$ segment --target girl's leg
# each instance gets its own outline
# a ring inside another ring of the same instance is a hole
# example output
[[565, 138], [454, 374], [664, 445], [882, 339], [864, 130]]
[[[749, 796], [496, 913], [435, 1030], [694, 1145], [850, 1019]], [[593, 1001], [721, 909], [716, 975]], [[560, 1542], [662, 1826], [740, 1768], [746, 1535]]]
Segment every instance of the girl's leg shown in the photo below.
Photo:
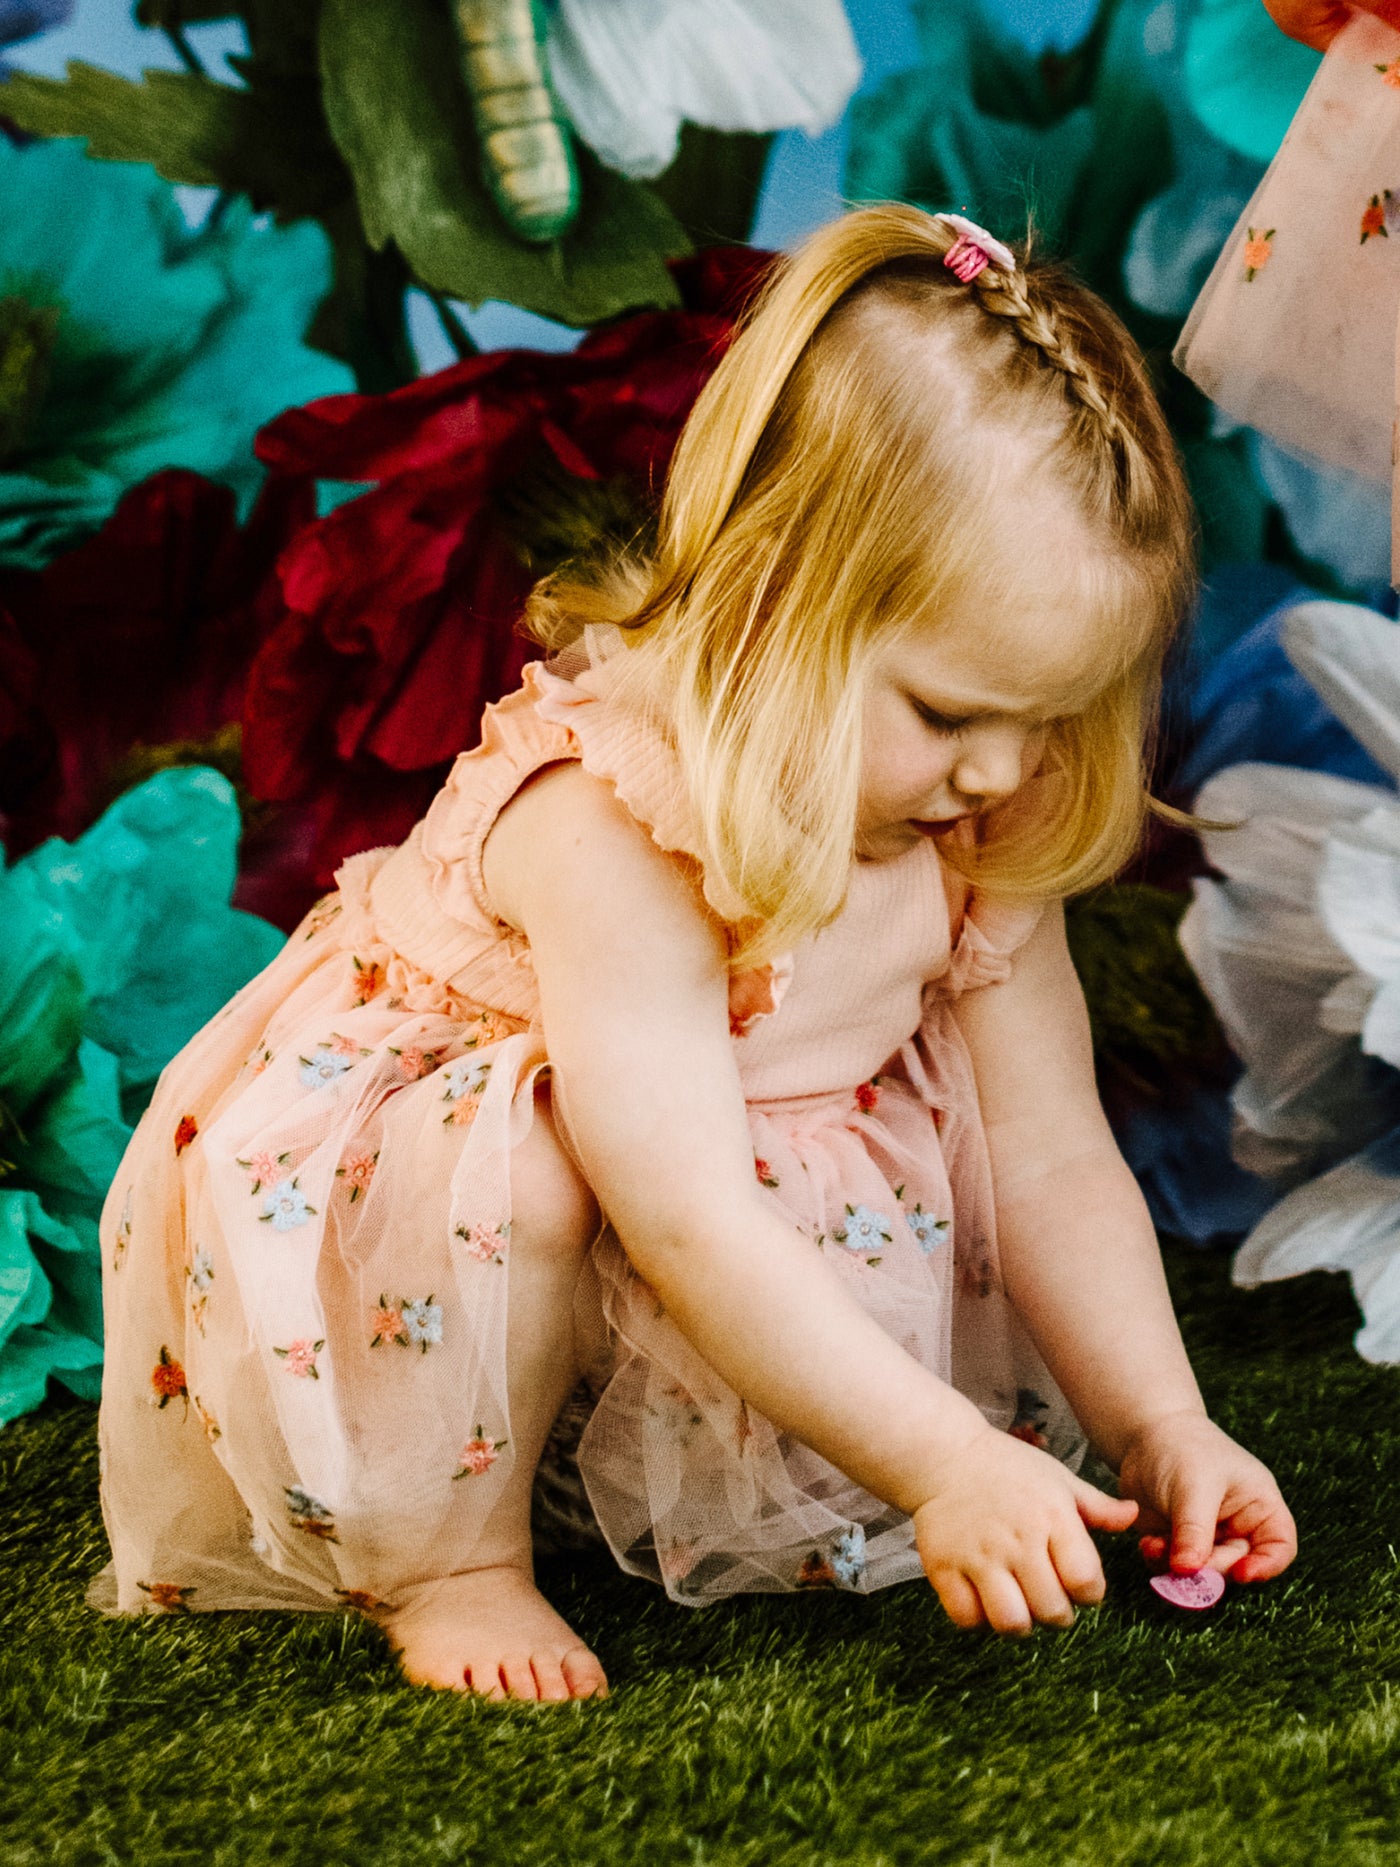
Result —
[[605, 1694], [608, 1686], [600, 1663], [534, 1587], [530, 1517], [534, 1472], [551, 1425], [579, 1376], [574, 1330], [574, 1296], [579, 1273], [601, 1221], [596, 1201], [556, 1138], [546, 1087], [537, 1091], [535, 1122], [512, 1160], [512, 1217], [509, 1278], [508, 1391], [516, 1464], [483, 1533], [472, 1570], [423, 1585], [381, 1618], [410, 1681], [502, 1698], [561, 1700]]

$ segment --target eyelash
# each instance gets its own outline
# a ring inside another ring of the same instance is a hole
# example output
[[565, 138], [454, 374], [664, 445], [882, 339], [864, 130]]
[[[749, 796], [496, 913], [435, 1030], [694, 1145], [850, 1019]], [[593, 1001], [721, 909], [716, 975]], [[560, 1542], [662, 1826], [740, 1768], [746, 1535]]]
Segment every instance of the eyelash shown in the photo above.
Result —
[[955, 719], [928, 708], [920, 703], [916, 703], [916, 711], [921, 719], [933, 729], [951, 734], [955, 734], [963, 729], [969, 722], [965, 719]]

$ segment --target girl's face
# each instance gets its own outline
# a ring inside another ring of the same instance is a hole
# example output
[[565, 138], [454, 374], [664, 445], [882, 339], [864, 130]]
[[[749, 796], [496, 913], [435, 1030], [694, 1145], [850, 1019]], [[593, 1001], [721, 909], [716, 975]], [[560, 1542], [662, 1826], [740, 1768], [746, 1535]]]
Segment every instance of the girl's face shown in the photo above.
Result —
[[1051, 611], [1039, 604], [1021, 620], [999, 625], [995, 634], [951, 619], [937, 630], [916, 630], [894, 641], [875, 663], [866, 697], [856, 851], [859, 860], [876, 861], [894, 858], [956, 822], [1006, 800], [1038, 768], [1051, 721], [1081, 710], [1102, 680], [1095, 674], [1092, 629], [1065, 610]]

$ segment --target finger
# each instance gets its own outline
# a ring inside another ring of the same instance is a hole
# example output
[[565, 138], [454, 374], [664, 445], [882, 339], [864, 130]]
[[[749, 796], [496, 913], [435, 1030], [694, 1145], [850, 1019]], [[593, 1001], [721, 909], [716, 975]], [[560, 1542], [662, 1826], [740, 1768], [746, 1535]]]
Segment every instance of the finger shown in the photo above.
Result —
[[1211, 1490], [1198, 1489], [1187, 1493], [1180, 1507], [1173, 1511], [1170, 1553], [1170, 1566], [1175, 1573], [1195, 1573], [1206, 1565], [1216, 1544], [1216, 1531], [1223, 1494], [1216, 1488]]
[[[1250, 1552], [1238, 1562], [1231, 1572], [1232, 1579], [1238, 1582], [1252, 1582], [1270, 1579], [1279, 1574], [1291, 1564], [1297, 1553], [1297, 1534], [1292, 1516], [1280, 1500], [1267, 1519], [1249, 1535]], [[1231, 1528], [1244, 1527], [1232, 1521]]]
[[1075, 1610], [1047, 1550], [1032, 1559], [1017, 1564], [1016, 1581], [1035, 1622], [1052, 1626], [1067, 1627], [1074, 1624]]
[[929, 1579], [945, 1611], [956, 1626], [968, 1630], [984, 1625], [986, 1619], [978, 1593], [965, 1575], [957, 1571], [945, 1569], [931, 1572]]
[[1116, 1499], [1082, 1480], [1072, 1477], [1071, 1482], [1079, 1515], [1085, 1524], [1104, 1531], [1117, 1532], [1125, 1530], [1137, 1520], [1140, 1507], [1134, 1500], [1123, 1498]]
[[1235, 1566], [1250, 1550], [1251, 1546], [1246, 1538], [1233, 1538], [1217, 1544], [1213, 1549], [1207, 1563], [1203, 1566], [1216, 1569], [1223, 1575], [1230, 1575]]
[[1081, 1524], [1076, 1523], [1069, 1530], [1053, 1535], [1049, 1547], [1049, 1554], [1060, 1582], [1070, 1600], [1080, 1605], [1093, 1605], [1102, 1600], [1105, 1592], [1105, 1581], [1101, 1562], [1095, 1546]]
[[1006, 1569], [973, 1571], [970, 1578], [977, 1590], [988, 1623], [996, 1633], [1020, 1637], [1031, 1633], [1033, 1625], [1033, 1616], [1016, 1578]]
[[1150, 1534], [1139, 1538], [1139, 1549], [1145, 1561], [1150, 1564], [1165, 1563], [1169, 1544], [1166, 1535]]

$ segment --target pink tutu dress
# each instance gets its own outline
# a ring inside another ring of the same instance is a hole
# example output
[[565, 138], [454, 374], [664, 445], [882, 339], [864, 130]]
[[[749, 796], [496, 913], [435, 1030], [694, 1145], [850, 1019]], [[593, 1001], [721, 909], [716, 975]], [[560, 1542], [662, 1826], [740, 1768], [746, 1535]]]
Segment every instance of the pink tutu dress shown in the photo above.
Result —
[[[528, 944], [497, 918], [482, 881], [482, 845], [499, 812], [531, 773], [556, 760], [581, 760], [703, 885], [711, 907], [731, 927], [736, 911], [701, 873], [673, 750], [612, 695], [608, 656], [590, 631], [590, 649], [526, 668], [522, 688], [485, 713], [481, 746], [461, 756], [427, 816], [402, 846], [355, 855], [285, 948], [169, 1065], [113, 1184], [102, 1222], [107, 1352], [100, 1423], [103, 1510], [114, 1557], [89, 1594], [103, 1611], [393, 1606], [412, 1587], [466, 1569], [515, 1454], [506, 1379], [513, 1153], [536, 1119], [535, 1083], [549, 1065]], [[855, 865], [841, 916], [779, 964], [731, 974], [731, 1028], [763, 1193], [898, 1342], [977, 1403], [988, 1419], [1078, 1464], [1083, 1436], [1007, 1303], [998, 1272], [990, 1173], [968, 1053], [949, 1009], [958, 993], [1004, 978], [1038, 911], [969, 895], [927, 842], [896, 861]], [[587, 1371], [577, 1463], [592, 1515], [620, 1564], [689, 1604], [737, 1591], [829, 1585], [865, 1590], [919, 1575], [911, 1523], [744, 1403], [681, 1336], [606, 1226], [591, 1250], [578, 1295], [607, 1351]]]

